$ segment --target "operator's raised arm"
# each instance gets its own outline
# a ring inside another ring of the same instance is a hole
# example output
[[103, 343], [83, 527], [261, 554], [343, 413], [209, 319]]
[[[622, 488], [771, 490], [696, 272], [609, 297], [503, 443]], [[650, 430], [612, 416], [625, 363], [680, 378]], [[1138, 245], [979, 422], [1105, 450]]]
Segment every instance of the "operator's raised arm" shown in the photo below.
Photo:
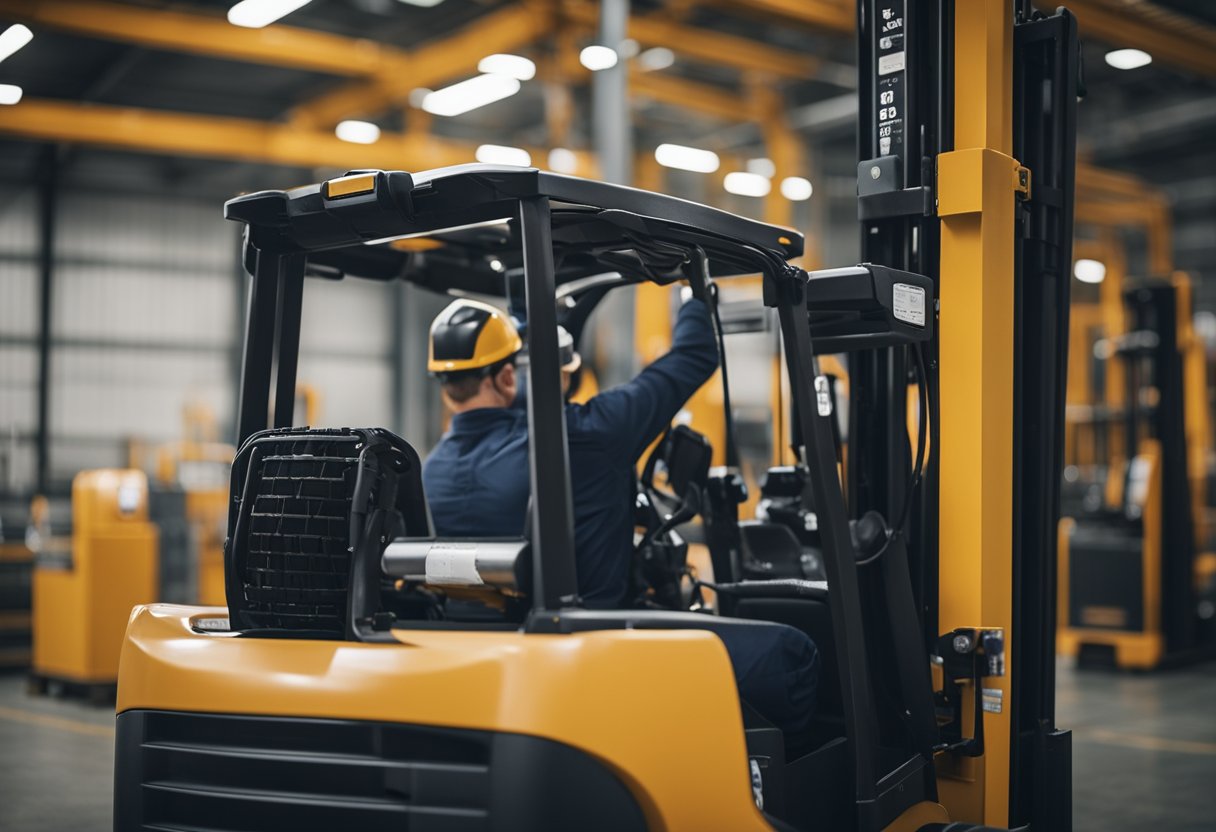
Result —
[[585, 422], [587, 430], [601, 432], [612, 437], [619, 452], [635, 462], [653, 439], [666, 428], [691, 396], [711, 378], [719, 363], [718, 349], [708, 308], [701, 300], [689, 299], [681, 308], [674, 328], [672, 348], [644, 369], [632, 381], [597, 395], [586, 404]]

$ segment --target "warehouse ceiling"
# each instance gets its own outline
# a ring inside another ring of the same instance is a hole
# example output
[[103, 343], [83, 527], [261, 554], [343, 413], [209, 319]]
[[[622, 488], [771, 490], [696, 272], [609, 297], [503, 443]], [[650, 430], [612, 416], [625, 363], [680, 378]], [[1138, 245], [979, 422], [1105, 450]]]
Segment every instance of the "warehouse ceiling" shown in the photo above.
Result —
[[[0, 180], [29, 183], [49, 145], [60, 156], [65, 181], [79, 186], [193, 193], [216, 201], [238, 191], [293, 184], [329, 174], [347, 163], [288, 157], [271, 166], [260, 155], [290, 132], [330, 136], [336, 118], [354, 116], [377, 122], [390, 141], [445, 140], [439, 163], [468, 158], [480, 142], [538, 148], [560, 145], [590, 151], [590, 73], [577, 64], [577, 49], [593, 41], [595, 4], [575, 2], [503, 3], [449, 0], [427, 9], [397, 0], [315, 0], [267, 30], [238, 30], [223, 19], [231, 0], [91, 2], [63, 3], [0, 0], [0, 25], [25, 19], [37, 35], [31, 44], [0, 64], [0, 82], [23, 86], [25, 101], [0, 113]], [[675, 64], [654, 72], [630, 71], [636, 148], [643, 154], [663, 140], [697, 144], [743, 160], [766, 153], [756, 97], [766, 88], [778, 91], [789, 126], [810, 143], [806, 174], [837, 186], [819, 188], [820, 200], [848, 215], [854, 148], [852, 2], [649, 1], [632, 3], [633, 18], [657, 25], [638, 49], [662, 45], [676, 50]], [[1080, 158], [1101, 167], [1132, 173], [1163, 189], [1174, 205], [1176, 263], [1216, 280], [1216, 7], [1200, 0], [1079, 0], [1072, 4], [1082, 22], [1088, 97], [1080, 109]], [[231, 141], [247, 148], [222, 147], [211, 153], [98, 147], [93, 141], [66, 141], [77, 115], [122, 114], [107, 108], [237, 119], [240, 127], [279, 127], [275, 135], [235, 131]], [[430, 117], [407, 102], [418, 67], [445, 66], [429, 83], [437, 87], [472, 76], [482, 42], [491, 46], [511, 27], [518, 31], [516, 52], [536, 61], [539, 74], [515, 96], [455, 118]], [[198, 29], [195, 48], [178, 48], [120, 31], [99, 31], [89, 23], [117, 7], [151, 21], [171, 13], [212, 24]], [[230, 54], [247, 31], [329, 33], [343, 40], [270, 57]], [[1114, 70], [1103, 61], [1107, 52], [1124, 30], [1156, 48], [1153, 64], [1131, 71]], [[30, 102], [89, 108], [56, 110], [56, 129], [17, 138], [3, 135]], [[379, 49], [380, 68], [365, 72], [369, 51]], [[45, 19], [44, 11], [54, 5], [70, 21]], [[401, 151], [407, 161], [424, 146], [416, 141]], [[683, 187], [692, 180], [675, 175], [668, 186]], [[720, 37], [750, 49], [720, 48]]]

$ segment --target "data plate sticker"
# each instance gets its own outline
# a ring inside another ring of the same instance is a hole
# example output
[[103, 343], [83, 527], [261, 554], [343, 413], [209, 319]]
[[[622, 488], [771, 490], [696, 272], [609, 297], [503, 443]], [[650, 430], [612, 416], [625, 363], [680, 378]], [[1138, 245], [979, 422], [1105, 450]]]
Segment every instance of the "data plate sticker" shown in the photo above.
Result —
[[987, 713], [1001, 714], [1003, 708], [1003, 690], [999, 689], [984, 688], [982, 692], [982, 710]]
[[926, 291], [921, 287], [896, 282], [893, 287], [893, 308], [894, 316], [899, 320], [921, 327], [926, 326]]

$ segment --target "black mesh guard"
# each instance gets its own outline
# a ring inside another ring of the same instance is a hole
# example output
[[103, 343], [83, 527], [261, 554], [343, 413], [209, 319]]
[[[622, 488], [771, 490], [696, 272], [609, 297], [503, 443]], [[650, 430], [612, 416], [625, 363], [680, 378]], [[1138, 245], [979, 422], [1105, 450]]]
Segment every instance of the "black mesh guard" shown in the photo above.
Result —
[[380, 560], [386, 541], [399, 534], [428, 535], [430, 530], [421, 481], [421, 465], [415, 450], [399, 437], [382, 429], [340, 429], [302, 430], [290, 428], [256, 433], [241, 448], [233, 464], [225, 566], [228, 604], [233, 628], [248, 635], [364, 639], [379, 608]]

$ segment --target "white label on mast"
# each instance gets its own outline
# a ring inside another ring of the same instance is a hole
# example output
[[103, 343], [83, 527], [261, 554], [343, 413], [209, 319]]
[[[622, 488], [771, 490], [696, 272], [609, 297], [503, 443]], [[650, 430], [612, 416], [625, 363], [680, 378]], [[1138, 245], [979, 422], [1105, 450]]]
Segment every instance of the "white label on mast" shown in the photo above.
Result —
[[893, 312], [896, 319], [922, 327], [926, 325], [926, 291], [921, 287], [896, 282], [893, 287]]

